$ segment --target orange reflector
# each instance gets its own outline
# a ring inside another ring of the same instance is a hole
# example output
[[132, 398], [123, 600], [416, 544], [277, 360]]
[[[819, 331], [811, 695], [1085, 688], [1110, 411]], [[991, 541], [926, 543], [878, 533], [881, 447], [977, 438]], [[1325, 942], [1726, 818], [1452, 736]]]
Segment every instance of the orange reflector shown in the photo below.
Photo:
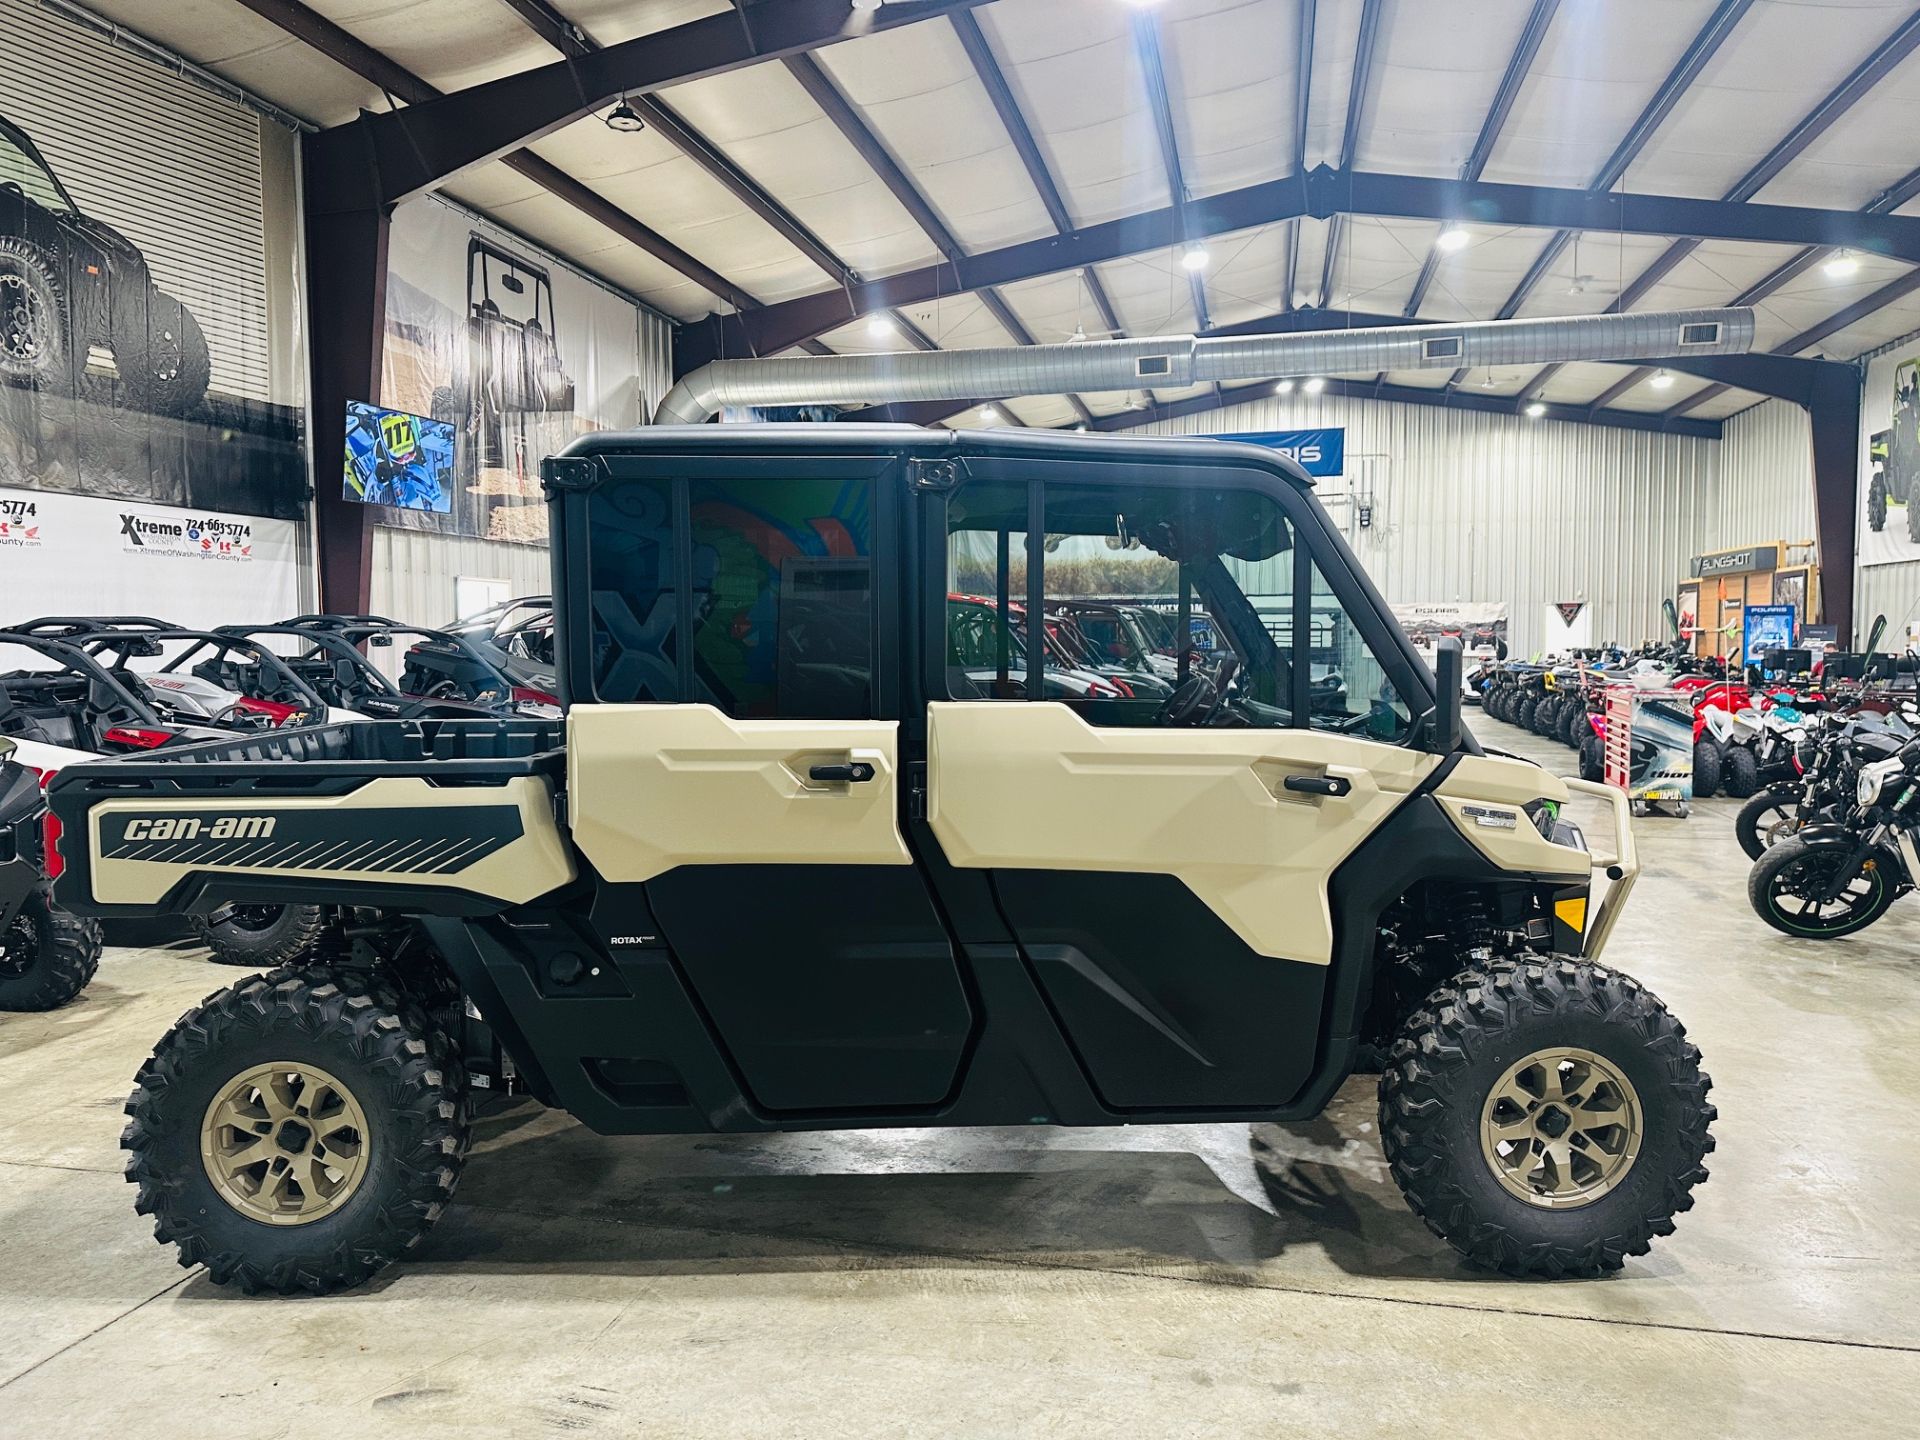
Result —
[[1583, 933], [1587, 907], [1587, 899], [1583, 896], [1555, 901], [1554, 912], [1557, 919], [1578, 933]]

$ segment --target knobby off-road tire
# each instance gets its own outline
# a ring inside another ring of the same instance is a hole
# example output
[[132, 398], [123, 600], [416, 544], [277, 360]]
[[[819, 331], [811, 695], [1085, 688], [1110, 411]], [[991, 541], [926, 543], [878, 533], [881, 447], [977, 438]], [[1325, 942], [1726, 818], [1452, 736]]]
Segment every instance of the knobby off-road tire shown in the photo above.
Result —
[[[205, 1265], [213, 1281], [255, 1291], [323, 1293], [360, 1284], [415, 1246], [448, 1206], [469, 1144], [464, 1076], [422, 1029], [420, 1013], [402, 1005], [382, 986], [314, 969], [245, 979], [184, 1016], [140, 1070], [121, 1144], [129, 1153], [127, 1176], [138, 1188], [137, 1211], [154, 1217], [156, 1240], [176, 1246], [182, 1266]], [[233, 1164], [251, 1143], [238, 1127], [217, 1121], [257, 1109], [266, 1125], [252, 1170]], [[268, 1189], [275, 1162], [289, 1156], [296, 1176], [316, 1175], [311, 1194]], [[335, 1179], [320, 1176], [314, 1145], [331, 1143]], [[296, 1109], [299, 1098], [319, 1094], [328, 1104], [323, 1120]], [[275, 1104], [245, 1099], [264, 1092], [250, 1077], [275, 1088]], [[265, 1196], [242, 1193], [256, 1179]]]
[[[1673, 1233], [1675, 1215], [1692, 1207], [1692, 1189], [1708, 1177], [1702, 1160], [1715, 1146], [1708, 1129], [1716, 1116], [1698, 1051], [1660, 1001], [1635, 980], [1589, 962], [1556, 958], [1496, 961], [1466, 971], [1438, 989], [1407, 1019], [1390, 1053], [1379, 1087], [1382, 1139], [1390, 1169], [1409, 1204], [1433, 1232], [1474, 1262], [1513, 1275], [1589, 1277], [1620, 1268], [1626, 1256], [1646, 1253], [1654, 1237]], [[1637, 1124], [1638, 1148], [1587, 1194], [1565, 1193], [1551, 1206], [1521, 1197], [1503, 1178], [1482, 1134], [1508, 1076], [1537, 1055], [1587, 1054], [1593, 1062], [1584, 1073], [1570, 1060], [1566, 1078], [1609, 1074], [1615, 1078], [1565, 1103], [1577, 1114], [1581, 1103], [1606, 1106], [1623, 1097]]]
[[1535, 733], [1543, 738], [1549, 737], [1557, 727], [1563, 702], [1557, 697], [1550, 697], [1541, 701], [1536, 707], [1532, 720], [1532, 728]]
[[59, 1008], [80, 994], [96, 975], [103, 946], [102, 933], [97, 923], [70, 914], [53, 906], [45, 893], [28, 895], [8, 932], [0, 938], [0, 1011], [39, 1012]]
[[191, 923], [215, 963], [259, 969], [297, 963], [310, 955], [326, 929], [327, 915], [323, 906], [291, 904], [279, 906], [261, 905], [236, 906], [231, 914], [217, 923], [204, 916], [193, 917]]
[[1884, 472], [1875, 470], [1870, 482], [1868, 504], [1868, 517], [1871, 530], [1878, 533], [1883, 530], [1887, 516], [1887, 487]]
[[1598, 782], [1604, 779], [1604, 741], [1600, 735], [1590, 732], [1578, 746], [1578, 763], [1580, 778], [1590, 782]]
[[1722, 770], [1722, 754], [1717, 744], [1712, 741], [1703, 739], [1695, 743], [1693, 750], [1693, 770], [1692, 793], [1695, 799], [1711, 798], [1720, 790]]
[[1721, 782], [1722, 792], [1732, 798], [1744, 800], [1754, 795], [1760, 787], [1758, 762], [1751, 750], [1742, 745], [1729, 746], [1724, 755]]
[[201, 404], [212, 378], [209, 345], [196, 318], [177, 298], [155, 289], [140, 302], [120, 305], [113, 318], [113, 346], [123, 391], [130, 404], [149, 413], [184, 417]]
[[15, 236], [0, 236], [0, 382], [37, 386], [57, 386], [68, 377], [69, 322], [66, 301], [56, 266], [38, 248]]
[[1561, 737], [1570, 747], [1577, 749], [1585, 737], [1592, 732], [1587, 710], [1584, 703], [1570, 706], [1562, 720]]

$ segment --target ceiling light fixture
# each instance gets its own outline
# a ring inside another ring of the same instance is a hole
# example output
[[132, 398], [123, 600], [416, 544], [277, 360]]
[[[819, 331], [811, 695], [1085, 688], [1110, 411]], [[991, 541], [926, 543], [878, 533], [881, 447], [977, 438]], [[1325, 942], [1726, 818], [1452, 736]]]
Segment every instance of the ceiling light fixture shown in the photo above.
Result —
[[998, 424], [1001, 418], [1000, 413], [996, 408], [989, 406], [982, 409], [980, 413], [983, 424], [990, 426]]
[[1842, 249], [1822, 266], [1823, 272], [1829, 279], [1838, 280], [1850, 279], [1857, 274], [1860, 268], [1860, 259], [1851, 249]]
[[1674, 377], [1670, 372], [1664, 369], [1659, 369], [1651, 378], [1649, 383], [1653, 389], [1666, 390], [1674, 384]]
[[1289, 378], [1280, 380], [1275, 387], [1275, 392], [1283, 396], [1291, 394], [1295, 386], [1295, 382]]
[[1449, 253], [1464, 249], [1471, 241], [1471, 233], [1463, 227], [1456, 225], [1442, 231], [1435, 242], [1438, 249]]
[[1529, 419], [1540, 419], [1546, 414], [1547, 408], [1545, 404], [1536, 400], [1526, 406], [1525, 413]]
[[869, 337], [876, 339], [889, 339], [896, 335], [898, 328], [893, 319], [885, 314], [874, 315], [868, 322], [867, 330]]
[[1190, 272], [1198, 272], [1206, 269], [1210, 262], [1210, 254], [1203, 246], [1190, 245], [1182, 252], [1181, 265]]
[[1310, 395], [1317, 395], [1323, 392], [1326, 386], [1325, 378], [1315, 376], [1304, 381], [1303, 390]]
[[631, 105], [627, 97], [623, 95], [618, 105], [604, 117], [604, 122], [609, 129], [621, 133], [638, 133], [646, 128], [644, 121]]

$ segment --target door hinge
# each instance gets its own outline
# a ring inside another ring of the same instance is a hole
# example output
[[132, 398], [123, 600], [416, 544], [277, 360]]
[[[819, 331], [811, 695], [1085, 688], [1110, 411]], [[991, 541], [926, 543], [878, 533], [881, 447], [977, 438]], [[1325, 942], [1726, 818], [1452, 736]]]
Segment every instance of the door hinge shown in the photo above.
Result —
[[951, 460], [913, 460], [909, 467], [909, 483], [913, 489], [922, 491], [943, 492], [950, 491], [958, 486], [964, 478], [963, 468], [959, 462]]
[[544, 489], [549, 498], [567, 492], [592, 490], [604, 476], [604, 467], [599, 456], [583, 456], [577, 457], [551, 456], [541, 461], [540, 470]]
[[925, 821], [928, 817], [927, 794], [927, 766], [925, 762], [912, 762], [906, 768], [907, 792], [907, 813], [909, 819]]

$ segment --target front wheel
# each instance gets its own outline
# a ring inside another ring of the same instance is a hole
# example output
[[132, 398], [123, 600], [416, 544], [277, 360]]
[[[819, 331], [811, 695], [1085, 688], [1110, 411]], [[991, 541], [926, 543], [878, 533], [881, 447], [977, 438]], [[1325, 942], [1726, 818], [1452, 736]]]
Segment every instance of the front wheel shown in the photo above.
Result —
[[1883, 858], [1871, 857], [1848, 879], [1840, 873], [1849, 862], [1850, 849], [1830, 846], [1811, 848], [1803, 837], [1791, 836], [1766, 850], [1751, 869], [1748, 887], [1750, 903], [1757, 914], [1773, 928], [1797, 938], [1834, 939], [1861, 931], [1882, 916], [1896, 899], [1896, 885]]
[[1798, 789], [1789, 791], [1764, 790], [1752, 796], [1742, 807], [1735, 819], [1736, 837], [1742, 849], [1750, 859], [1758, 860], [1768, 849], [1800, 829]]
[[1692, 1189], [1707, 1178], [1703, 1158], [1714, 1148], [1709, 1126], [1716, 1116], [1698, 1051], [1659, 999], [1630, 978], [1586, 961], [1536, 958], [1499, 960], [1465, 971], [1435, 992], [1408, 1018], [1393, 1046], [1379, 1088], [1382, 1141], [1391, 1172], [1410, 1206], [1434, 1233], [1477, 1264], [1514, 1275], [1593, 1276], [1615, 1269], [1674, 1229], [1674, 1216], [1692, 1207]]
[[213, 1281], [247, 1290], [319, 1294], [360, 1284], [417, 1245], [450, 1202], [469, 1140], [464, 1084], [456, 1066], [439, 1058], [418, 1014], [397, 1009], [387, 997], [317, 971], [245, 979], [184, 1016], [141, 1069], [122, 1138], [139, 1213], [154, 1217], [156, 1240], [176, 1246], [182, 1266], [205, 1265]]
[[1718, 745], [1711, 740], [1703, 739], [1696, 742], [1693, 748], [1693, 768], [1692, 793], [1696, 799], [1712, 798], [1720, 788], [1722, 769], [1722, 756]]
[[97, 972], [103, 945], [101, 927], [54, 907], [44, 893], [29, 894], [4, 934], [0, 934], [0, 1011], [39, 1012], [59, 1008], [80, 994]]
[[1871, 530], [1875, 532], [1883, 531], [1887, 516], [1887, 487], [1884, 473], [1876, 469], [1870, 482], [1868, 502], [1868, 517]]
[[1578, 760], [1580, 779], [1590, 782], [1599, 782], [1605, 779], [1604, 741], [1598, 734], [1590, 732], [1581, 742], [1578, 749]]
[[1722, 791], [1730, 797], [1744, 800], [1754, 795], [1760, 786], [1758, 761], [1752, 751], [1744, 745], [1729, 746], [1725, 754], [1722, 770]]

